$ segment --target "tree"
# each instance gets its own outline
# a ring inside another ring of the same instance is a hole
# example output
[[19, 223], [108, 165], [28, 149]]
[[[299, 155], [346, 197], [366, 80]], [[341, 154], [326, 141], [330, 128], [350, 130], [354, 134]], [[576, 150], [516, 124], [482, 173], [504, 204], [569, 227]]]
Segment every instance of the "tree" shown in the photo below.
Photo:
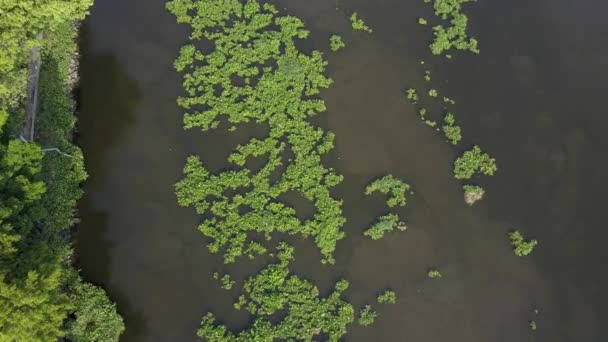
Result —
[[72, 342], [117, 342], [125, 327], [122, 319], [116, 310], [116, 305], [109, 300], [104, 290], [99, 287], [77, 280], [71, 291], [70, 296], [75, 309], [74, 313], [75, 319], [68, 323], [67, 336]]

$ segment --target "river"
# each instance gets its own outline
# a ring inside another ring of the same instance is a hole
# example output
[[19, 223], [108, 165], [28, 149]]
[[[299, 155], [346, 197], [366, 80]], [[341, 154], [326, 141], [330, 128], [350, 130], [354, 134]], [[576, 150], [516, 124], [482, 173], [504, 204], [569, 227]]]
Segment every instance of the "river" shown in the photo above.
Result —
[[[329, 110], [315, 122], [337, 134], [336, 146], [325, 162], [346, 176], [335, 195], [344, 199], [347, 237], [338, 244], [335, 267], [321, 266], [320, 256], [310, 241], [296, 241], [297, 253], [294, 271], [317, 282], [324, 293], [341, 276], [352, 281], [347, 297], [357, 307], [374, 302], [377, 290], [391, 286], [400, 296], [397, 305], [379, 308], [380, 317], [372, 328], [351, 327], [345, 341], [410, 341], [421, 342], [522, 341], [579, 342], [608, 340], [605, 324], [608, 320], [608, 275], [605, 271], [608, 210], [604, 209], [608, 169], [608, 116], [603, 103], [608, 75], [608, 22], [604, 18], [608, 3], [598, 0], [485, 0], [465, 5], [473, 34], [480, 42], [481, 55], [457, 53], [452, 60], [429, 57], [430, 28], [416, 24], [417, 17], [431, 18], [431, 8], [420, 0], [277, 0], [278, 7], [303, 19], [312, 34], [306, 46], [327, 50], [327, 37], [340, 32], [349, 46], [339, 53], [326, 55], [334, 85], [322, 94]], [[176, 99], [181, 93], [181, 79], [171, 66], [188, 33], [164, 8], [163, 0], [97, 0], [81, 30], [81, 83], [78, 91], [79, 105], [78, 142], [84, 150], [89, 178], [79, 210], [81, 220], [76, 237], [77, 260], [85, 279], [104, 286], [116, 302], [128, 328], [121, 341], [193, 341], [202, 315], [211, 310], [233, 329], [246, 327], [248, 316], [231, 308], [238, 291], [226, 292], [211, 278], [212, 271], [232, 272], [238, 281], [263, 266], [260, 261], [223, 266], [219, 257], [208, 252], [205, 239], [196, 229], [199, 219], [190, 208], [178, 208], [173, 188], [188, 155], [197, 154], [216, 170], [220, 169], [232, 147], [254, 134], [246, 129], [237, 133], [184, 131]], [[454, 108], [463, 128], [464, 140], [456, 149], [445, 143], [437, 133], [422, 124], [402, 94], [408, 86], [423, 86], [421, 59], [433, 70], [433, 86], [458, 102]], [[371, 199], [362, 193], [369, 180], [389, 172], [412, 183], [415, 194], [401, 214], [408, 219], [409, 231], [374, 242], [360, 234], [384, 209], [381, 197]], [[463, 202], [460, 184], [452, 178], [452, 162], [463, 149], [477, 143], [497, 158], [499, 170], [495, 177], [480, 180], [489, 194], [472, 208]], [[506, 233], [515, 227], [541, 242], [531, 257], [519, 258], [512, 253]], [[372, 36], [351, 31], [347, 18], [355, 10], [375, 29]], [[440, 281], [426, 278], [427, 268], [438, 267], [444, 275]], [[527, 321], [536, 320], [539, 330], [531, 332]]]

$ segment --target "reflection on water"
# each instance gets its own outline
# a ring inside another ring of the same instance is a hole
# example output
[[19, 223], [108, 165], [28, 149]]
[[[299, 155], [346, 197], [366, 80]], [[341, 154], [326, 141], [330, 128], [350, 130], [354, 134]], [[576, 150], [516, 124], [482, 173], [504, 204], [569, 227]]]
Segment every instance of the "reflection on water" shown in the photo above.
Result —
[[[606, 118], [603, 112], [603, 81], [608, 75], [608, 47], [596, 32], [606, 32], [608, 22], [582, 19], [605, 12], [605, 3], [595, 0], [481, 1], [469, 6], [473, 31], [482, 44], [480, 56], [458, 55], [451, 62], [430, 57], [427, 47], [430, 30], [415, 23], [418, 16], [431, 17], [429, 6], [418, 0], [295, 1], [277, 0], [278, 6], [303, 19], [312, 32], [308, 46], [327, 51], [329, 35], [342, 33], [348, 48], [327, 56], [334, 86], [323, 93], [329, 110], [316, 121], [337, 134], [336, 148], [325, 161], [346, 176], [336, 195], [344, 198], [347, 238], [339, 242], [335, 267], [321, 266], [317, 251], [309, 241], [298, 241], [294, 268], [300, 275], [316, 280], [324, 291], [340, 276], [352, 280], [348, 298], [357, 306], [375, 302], [376, 291], [390, 286], [398, 293], [398, 304], [379, 308], [380, 317], [373, 328], [351, 327], [347, 341], [605, 341], [608, 335], [600, 330], [608, 318], [608, 296], [600, 291], [608, 285], [604, 269], [607, 213], [603, 206], [607, 186], [603, 179], [608, 170]], [[84, 32], [79, 133], [90, 176], [80, 210], [82, 218], [77, 244], [80, 265], [86, 278], [107, 287], [128, 323], [124, 341], [193, 341], [202, 314], [210, 310], [234, 328], [243, 328], [249, 317], [231, 309], [236, 292], [221, 291], [211, 277], [213, 271], [233, 273], [238, 281], [263, 266], [262, 259], [226, 267], [206, 250], [204, 238], [196, 229], [199, 218], [189, 209], [178, 208], [172, 191], [188, 154], [198, 154], [214, 169], [221, 169], [231, 146], [261, 132], [246, 130], [231, 135], [182, 130], [181, 112], [174, 103], [181, 90], [179, 75], [172, 70], [172, 63], [187, 34], [164, 9], [162, 0], [97, 0]], [[456, 112], [462, 123], [465, 138], [461, 150], [477, 142], [499, 159], [499, 174], [483, 181], [488, 192], [486, 199], [472, 208], [464, 204], [459, 184], [451, 176], [451, 163], [460, 150], [455, 150], [419, 121], [418, 116], [403, 98], [403, 90], [411, 86], [423, 87], [421, 59], [433, 70], [433, 85], [457, 100]], [[363, 195], [367, 182], [389, 172], [413, 185], [415, 194], [399, 215], [408, 219], [409, 231], [376, 242], [363, 238], [362, 231], [385, 210], [382, 199]], [[516, 258], [509, 247], [506, 232], [517, 227], [541, 242], [530, 258]], [[373, 35], [352, 33], [346, 16], [357, 10], [375, 30]], [[426, 270], [436, 266], [444, 276], [440, 279], [427, 279]], [[532, 334], [527, 324], [534, 318], [539, 330]]]

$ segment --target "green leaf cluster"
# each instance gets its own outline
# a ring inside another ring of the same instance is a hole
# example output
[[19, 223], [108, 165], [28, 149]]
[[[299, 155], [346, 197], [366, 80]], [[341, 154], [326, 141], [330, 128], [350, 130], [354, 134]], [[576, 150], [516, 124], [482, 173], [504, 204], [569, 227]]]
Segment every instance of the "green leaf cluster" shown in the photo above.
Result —
[[342, 37], [338, 35], [332, 35], [330, 38], [330, 45], [331, 51], [335, 52], [345, 47], [346, 45], [342, 39]]
[[[4, 14], [0, 27], [1, 44], [0, 59], [0, 128], [0, 290], [0, 341], [54, 341], [66, 338], [72, 341], [117, 341], [124, 327], [120, 318], [102, 290], [82, 282], [73, 270], [70, 261], [72, 251], [67, 237], [74, 220], [74, 207], [81, 194], [80, 183], [86, 177], [80, 152], [70, 141], [75, 121], [68, 79], [70, 62], [76, 48], [74, 40], [76, 32], [74, 21], [83, 18], [92, 1], [42, 0], [9, 0], [0, 2], [0, 13]], [[21, 129], [24, 109], [22, 103], [27, 76], [28, 52], [35, 45], [42, 49], [43, 62], [40, 72], [37, 142], [45, 146], [56, 147], [74, 157], [70, 158], [52, 152], [44, 152], [37, 143], [24, 141], [13, 138]]]
[[362, 19], [358, 17], [358, 13], [354, 12], [350, 17], [351, 25], [354, 30], [363, 31], [370, 33], [374, 32], [373, 31], [370, 27], [368, 27]]
[[377, 298], [377, 302], [380, 304], [395, 304], [397, 300], [397, 296], [395, 292], [391, 290], [386, 290], [384, 293], [380, 294]]
[[442, 275], [438, 270], [434, 269], [430, 269], [427, 273], [427, 276], [432, 279], [437, 279], [442, 277]]
[[[326, 297], [320, 297], [319, 290], [313, 283], [290, 274], [289, 264], [293, 259], [294, 248], [284, 243], [280, 243], [277, 255], [280, 262], [268, 266], [257, 274], [247, 279], [235, 308], [244, 309], [255, 317], [253, 323], [247, 328], [236, 334], [228, 330], [225, 326], [216, 324], [214, 315], [210, 312], [204, 316], [197, 334], [201, 338], [207, 341], [248, 341], [271, 341], [278, 340], [291, 341], [300, 340], [309, 341], [322, 334], [326, 336], [328, 341], [338, 341], [346, 332], [346, 327], [354, 321], [354, 310], [352, 305], [342, 300], [341, 296], [350, 284], [344, 280], [339, 281], [335, 286], [334, 291]], [[284, 313], [283, 318], [278, 322], [272, 319], [276, 314]]]
[[[333, 81], [323, 75], [327, 64], [317, 50], [308, 55], [298, 50], [296, 41], [307, 37], [308, 33], [300, 19], [290, 16], [281, 16], [273, 5], [267, 3], [262, 5], [256, 1], [208, 1], [174, 0], [167, 3], [169, 11], [176, 15], [179, 22], [187, 23], [192, 27], [191, 44], [183, 47], [175, 63], [176, 70], [184, 73], [184, 87], [186, 94], [178, 100], [179, 105], [188, 110], [184, 117], [185, 128], [216, 129], [223, 119], [233, 126], [243, 123], [254, 122], [269, 128], [268, 136], [262, 139], [253, 138], [248, 143], [238, 146], [228, 160], [234, 167], [218, 174], [211, 174], [198, 157], [190, 157], [184, 169], [185, 176], [175, 187], [180, 206], [193, 206], [199, 214], [208, 216], [200, 226], [201, 232], [213, 240], [208, 247], [213, 252], [223, 251], [225, 262], [233, 262], [242, 255], [261, 250], [261, 245], [251, 241], [249, 233], [256, 233], [267, 239], [275, 232], [312, 237], [324, 256], [324, 262], [332, 262], [336, 243], [345, 236], [341, 229], [345, 221], [341, 209], [342, 202], [331, 197], [330, 189], [342, 181], [342, 176], [321, 164], [321, 157], [333, 148], [334, 135], [312, 125], [308, 119], [326, 110], [324, 102], [317, 97], [321, 89], [329, 87]], [[295, 209], [279, 201], [278, 196], [294, 190], [315, 205], [316, 211], [314, 218], [302, 221], [296, 217]], [[245, 163], [256, 158], [267, 162], [257, 173], [249, 170]], [[200, 39], [212, 43], [213, 49], [201, 52], [195, 45]], [[270, 178], [283, 169], [282, 173], [274, 183]], [[285, 155], [290, 151], [294, 157], [287, 160]]]
[[367, 327], [373, 324], [378, 316], [378, 313], [372, 309], [370, 305], [366, 305], [363, 309], [360, 310], [359, 318], [358, 319], [358, 323], [360, 326]]
[[125, 329], [124, 323], [122, 319], [116, 312], [116, 305], [110, 301], [104, 290], [100, 288], [87, 283], [83, 283], [79, 279], [70, 291], [72, 301], [75, 305], [75, 310], [73, 314], [76, 318], [69, 322], [67, 338], [71, 341], [76, 342], [94, 342], [117, 341]]
[[396, 214], [391, 213], [384, 216], [379, 217], [377, 222], [364, 232], [364, 235], [369, 237], [373, 240], [378, 240], [384, 237], [385, 234], [399, 228], [401, 224], [399, 218]]
[[477, 39], [468, 37], [467, 31], [468, 23], [468, 17], [462, 13], [462, 4], [477, 1], [475, 0], [433, 0], [433, 4], [435, 15], [448, 23], [444, 25], [437, 25], [433, 27], [434, 35], [434, 40], [430, 46], [431, 52], [435, 55], [439, 55], [450, 49], [463, 50], [467, 50], [474, 53], [479, 53], [478, 44]]
[[445, 136], [448, 141], [453, 145], [458, 144], [462, 138], [460, 126], [455, 124], [455, 118], [452, 113], [448, 112], [445, 116], [442, 128]]
[[406, 205], [406, 192], [410, 190], [410, 185], [401, 180], [396, 178], [390, 174], [375, 180], [366, 187], [365, 195], [370, 195], [375, 192], [379, 192], [385, 195], [390, 195], [387, 201], [387, 205], [390, 207], [400, 206], [403, 207]]
[[523, 236], [518, 230], [509, 233], [509, 236], [514, 252], [517, 256], [526, 256], [532, 253], [534, 249], [538, 244], [538, 241], [534, 239], [527, 241], [526, 242]]
[[490, 157], [487, 153], [483, 152], [478, 146], [474, 146], [471, 150], [465, 152], [454, 162], [454, 175], [456, 179], [469, 179], [477, 173], [480, 173], [489, 176], [493, 175], [497, 170], [495, 159]]

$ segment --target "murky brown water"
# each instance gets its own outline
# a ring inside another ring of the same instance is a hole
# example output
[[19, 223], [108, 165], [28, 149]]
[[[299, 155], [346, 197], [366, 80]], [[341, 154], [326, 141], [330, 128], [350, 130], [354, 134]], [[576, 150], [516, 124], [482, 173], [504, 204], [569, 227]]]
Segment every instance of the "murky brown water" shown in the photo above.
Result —
[[[601, 291], [608, 286], [604, 263], [608, 255], [606, 247], [608, 211], [604, 209], [608, 168], [604, 80], [608, 78], [608, 23], [603, 18], [608, 5], [600, 0], [483, 0], [468, 6], [473, 31], [482, 44], [480, 56], [461, 55], [450, 61], [431, 58], [426, 47], [431, 32], [415, 23], [418, 16], [430, 17], [431, 11], [421, 0], [281, 0], [278, 6], [303, 19], [312, 31], [310, 47], [326, 50], [329, 34], [342, 33], [349, 47], [336, 54], [329, 54], [329, 74], [336, 84], [323, 94], [329, 109], [318, 122], [337, 134], [337, 147], [326, 161], [346, 176], [336, 195], [345, 199], [347, 238], [339, 243], [335, 268], [322, 266], [311, 241], [298, 241], [295, 271], [327, 288], [340, 276], [352, 280], [348, 296], [356, 306], [374, 302], [377, 289], [393, 287], [399, 295], [399, 304], [380, 308], [376, 326], [369, 328], [351, 327], [346, 341], [469, 341], [608, 341], [608, 295]], [[175, 101], [181, 90], [179, 75], [172, 68], [172, 62], [186, 38], [186, 28], [177, 25], [160, 0], [98, 0], [82, 31], [83, 49], [79, 142], [85, 151], [90, 177], [80, 209], [82, 220], [77, 238], [78, 257], [86, 279], [104, 285], [118, 304], [128, 326], [123, 341], [193, 341], [201, 316], [210, 309], [234, 328], [244, 327], [248, 317], [230, 308], [237, 291], [223, 292], [211, 278], [212, 271], [231, 271], [239, 280], [263, 266], [261, 261], [224, 267], [217, 256], [209, 254], [196, 226], [199, 219], [189, 208], [178, 208], [172, 186], [181, 176], [181, 169], [188, 154], [198, 154], [213, 167], [220, 169], [232, 147], [246, 140], [251, 132], [236, 133], [184, 131]], [[403, 98], [404, 88], [423, 85], [421, 58], [433, 69], [433, 86], [458, 102], [454, 109], [464, 129], [463, 147], [478, 143], [499, 159], [499, 174], [482, 182], [488, 191], [487, 198], [473, 209], [464, 204], [458, 183], [451, 176], [451, 164], [458, 153], [424, 125]], [[410, 230], [379, 241], [366, 240], [360, 233], [379, 215], [385, 212], [381, 198], [365, 198], [363, 188], [371, 179], [389, 172], [408, 180], [417, 191], [401, 214], [408, 218]], [[505, 232], [516, 227], [540, 240], [540, 246], [529, 259], [513, 256]], [[372, 36], [351, 33], [346, 17], [356, 9], [375, 30]], [[444, 277], [438, 281], [428, 280], [425, 270], [432, 265], [440, 268]], [[530, 319], [538, 321], [538, 331], [532, 335], [527, 324]]]

